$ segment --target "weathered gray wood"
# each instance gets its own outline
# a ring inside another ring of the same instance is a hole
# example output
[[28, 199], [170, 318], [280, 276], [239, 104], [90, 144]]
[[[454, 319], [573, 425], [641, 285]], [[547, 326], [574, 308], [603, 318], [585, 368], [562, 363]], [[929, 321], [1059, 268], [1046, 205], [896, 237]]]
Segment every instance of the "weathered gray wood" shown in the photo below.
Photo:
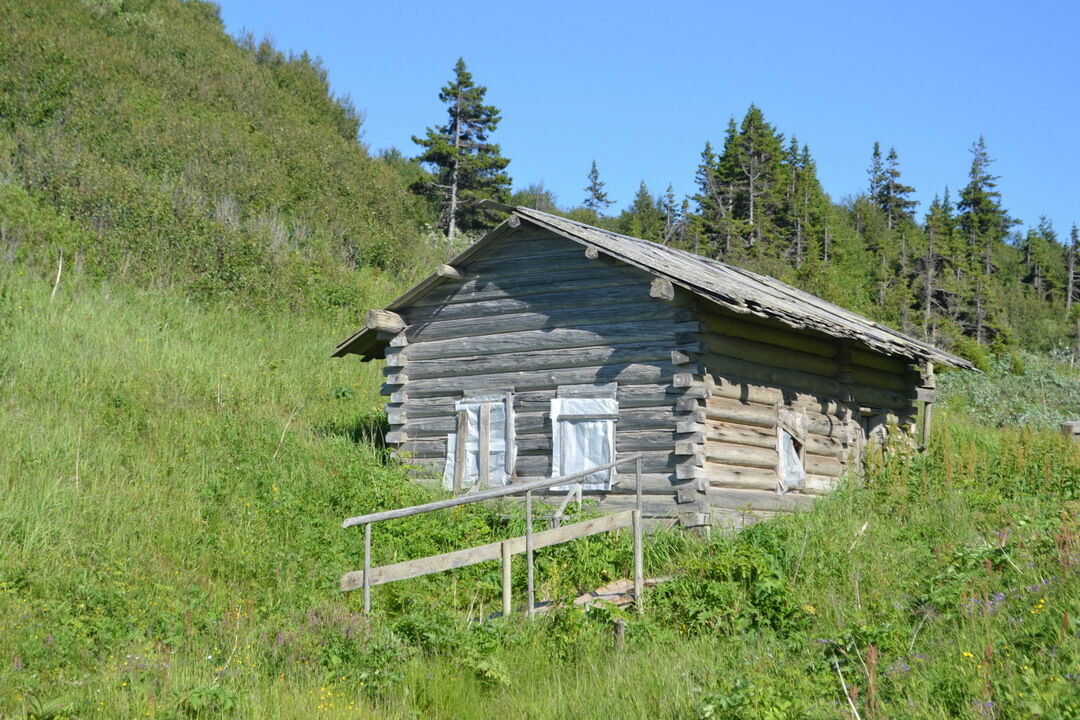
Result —
[[676, 374], [674, 366], [667, 362], [650, 363], [634, 363], [563, 369], [555, 369], [539, 371], [523, 371], [467, 376], [452, 378], [434, 378], [409, 381], [408, 398], [445, 395], [458, 391], [512, 386], [517, 392], [533, 390], [552, 389], [565, 384], [577, 384], [615, 382], [622, 384], [670, 383]]
[[709, 372], [715, 375], [724, 375], [748, 378], [766, 384], [799, 389], [803, 391], [829, 397], [837, 397], [839, 393], [839, 385], [835, 377], [826, 377], [816, 374], [774, 367], [736, 358], [707, 353], [704, 362]]
[[778, 418], [776, 407], [752, 403], [745, 403], [725, 398], [707, 398], [705, 406], [705, 411], [708, 419], [726, 421], [738, 424], [744, 424], [772, 428], [776, 426]]
[[743, 509], [773, 511], [790, 511], [809, 508], [814, 501], [814, 497], [796, 493], [788, 493], [778, 496], [775, 491], [710, 487], [707, 492], [708, 501], [712, 506], [737, 510]]
[[510, 546], [506, 541], [500, 542], [500, 549], [502, 561], [502, 613], [503, 617], [508, 617], [512, 609], [512, 554]]
[[496, 272], [488, 272], [480, 276], [467, 276], [460, 281], [447, 281], [431, 290], [412, 304], [416, 307], [524, 296], [552, 291], [558, 288], [573, 291], [602, 287], [609, 287], [621, 284], [647, 282], [650, 276], [637, 269], [605, 263], [594, 263], [588, 272], [579, 269], [559, 272], [533, 272], [528, 274], [504, 276]]
[[638, 456], [632, 455], [613, 462], [581, 472], [564, 475], [556, 478], [540, 478], [530, 482], [519, 482], [500, 487], [491, 488], [472, 493], [466, 496], [441, 500], [408, 507], [357, 516], [345, 519], [342, 524], [343, 528], [417, 515], [458, 506], [502, 498], [513, 495], [542, 490], [559, 485], [570, 484], [595, 472], [633, 462]]
[[[419, 559], [396, 563], [371, 569], [369, 582], [371, 587], [468, 566], [492, 560], [501, 559], [505, 542], [511, 554], [519, 554], [526, 551], [524, 536], [511, 539]], [[553, 529], [532, 533], [532, 549], [539, 549], [605, 532], [632, 526], [633, 511], [625, 511]], [[364, 571], [354, 571], [345, 574], [341, 580], [340, 591], [351, 591], [364, 585]]]
[[907, 381], [903, 375], [852, 365], [852, 373], [854, 383], [905, 394], [914, 385]]
[[598, 324], [579, 327], [561, 327], [486, 335], [480, 338], [465, 337], [436, 341], [413, 343], [405, 347], [387, 349], [388, 358], [394, 358], [394, 366], [404, 366], [405, 362], [505, 353], [623, 344], [636, 344], [654, 342], [669, 342], [673, 347], [694, 342], [691, 336], [700, 326], [695, 322], [670, 323], [664, 318], [650, 320]]
[[553, 288], [547, 293], [461, 303], [413, 307], [402, 310], [402, 317], [410, 324], [458, 319], [486, 317], [528, 312], [546, 313], [554, 310], [577, 309], [585, 307], [604, 307], [617, 306], [648, 301], [649, 284], [621, 284], [617, 286], [574, 291], [569, 291], [562, 288]]
[[711, 353], [774, 367], [816, 374], [825, 377], [833, 377], [837, 371], [836, 360], [816, 354], [745, 339], [734, 335], [725, 335], [710, 333], [705, 335], [705, 345]]
[[436, 271], [437, 275], [444, 278], [458, 280], [462, 279], [466, 276], [462, 271], [449, 265], [443, 264], [438, 267]]
[[[683, 389], [661, 384], [633, 385], [619, 384], [616, 397], [621, 409], [671, 406], [683, 399], [689, 399], [695, 409], [699, 398], [704, 394], [694, 388]], [[461, 397], [458, 392], [452, 395], [415, 398], [405, 398], [401, 403], [392, 403], [387, 406], [388, 418], [391, 424], [403, 425], [408, 418], [416, 419], [449, 414], [453, 412], [454, 403]], [[549, 410], [551, 401], [555, 396], [555, 389], [515, 392], [514, 405], [519, 412], [545, 412]]]
[[457, 412], [455, 428], [456, 436], [454, 475], [454, 482], [453, 489], [455, 494], [460, 494], [463, 488], [463, 480], [466, 463], [467, 443], [467, 437], [469, 430], [469, 416], [468, 411], [463, 409]]
[[[630, 408], [621, 410], [617, 424], [617, 437], [625, 431], [659, 429], [675, 430], [676, 414], [671, 405], [658, 407]], [[453, 414], [423, 418], [411, 419], [401, 427], [411, 440], [435, 437], [443, 437], [454, 429], [456, 420]], [[520, 412], [516, 414], [516, 430], [519, 438], [535, 433], [550, 433], [551, 427], [549, 412]]]
[[[650, 451], [631, 454], [642, 454], [642, 464], [644, 473], [661, 475], [665, 473], [674, 471], [681, 465], [694, 465], [696, 458], [689, 458], [677, 457], [670, 451]], [[539, 476], [550, 475], [551, 469], [551, 459], [549, 455], [535, 455], [519, 454], [517, 461], [518, 472], [524, 476]], [[630, 455], [616, 453], [616, 459], [621, 460]]]
[[[670, 342], [656, 342], [624, 345], [620, 344], [607, 344], [598, 346], [452, 358], [436, 360], [408, 361], [403, 371], [409, 379], [439, 378], [515, 371], [524, 368], [534, 371], [559, 368], [567, 368], [638, 362], [670, 361], [672, 346]], [[692, 352], [696, 350], [695, 346], [681, 346], [681, 350]]]
[[[405, 340], [409, 343], [434, 341], [463, 337], [476, 338], [487, 335], [550, 328], [584, 327], [594, 324], [607, 324], [617, 317], [626, 322], [639, 322], [647, 320], [662, 320], [668, 322], [680, 322], [693, 320], [686, 312], [665, 304], [650, 300], [646, 303], [629, 303], [622, 305], [609, 305], [552, 311], [543, 313], [529, 312], [495, 316], [425, 322], [410, 325], [404, 332]], [[391, 346], [398, 342], [396, 337]]]
[[705, 310], [700, 318], [708, 330], [730, 336], [740, 337], [745, 339], [774, 345], [782, 349], [792, 349], [819, 355], [828, 358], [834, 358], [838, 345], [835, 340], [800, 332], [779, 326], [766, 324], [748, 316], [735, 317]]
[[662, 278], [656, 278], [651, 283], [649, 291], [649, 295], [654, 298], [669, 302], [674, 299], [674, 288], [671, 282]]
[[851, 363], [856, 366], [860, 366], [899, 375], [904, 373], [910, 365], [908, 360], [890, 356], [854, 347], [848, 348]]
[[[706, 438], [708, 442], [734, 443], [766, 448], [775, 447], [776, 437], [776, 430], [757, 426], [743, 425], [721, 421], [709, 421], [706, 425]], [[838, 457], [846, 451], [837, 439], [812, 433], [808, 433], [803, 440], [807, 452], [828, 456]]]
[[777, 462], [777, 453], [775, 447], [768, 448], [717, 442], [710, 442], [705, 445], [706, 459], [711, 462], [766, 469], [775, 469]]
[[[670, 502], [674, 502], [674, 489], [681, 481], [674, 477], [674, 473], [654, 473], [642, 472], [642, 494], [647, 498], [666, 498]], [[610, 491], [583, 491], [584, 500], [599, 500], [605, 498], [629, 496], [634, 498], [637, 488], [631, 464], [621, 466], [623, 470], [615, 475], [616, 483]], [[563, 498], [564, 494], [537, 495], [537, 499], [541, 499], [548, 504], [558, 504]], [[516, 481], [523, 483], [548, 476], [549, 473], [521, 475]]]
[[383, 332], [398, 333], [405, 329], [407, 324], [399, 314], [386, 310], [369, 310], [365, 313], [364, 326], [370, 330], [374, 330]]
[[642, 615], [645, 609], [643, 591], [644, 585], [642, 521], [642, 510], [634, 509], [631, 514], [633, 545], [633, 573], [635, 610]]
[[912, 405], [912, 400], [899, 393], [859, 384], [852, 384], [848, 386], [858, 404], [907, 412]]

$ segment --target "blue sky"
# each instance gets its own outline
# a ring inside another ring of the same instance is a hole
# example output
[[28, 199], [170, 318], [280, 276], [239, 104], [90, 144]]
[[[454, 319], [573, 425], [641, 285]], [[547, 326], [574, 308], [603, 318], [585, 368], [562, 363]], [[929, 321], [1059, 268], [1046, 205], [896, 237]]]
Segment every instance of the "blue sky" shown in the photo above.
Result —
[[366, 115], [364, 141], [374, 149], [393, 146], [413, 155], [411, 136], [446, 118], [437, 96], [458, 56], [464, 57], [477, 83], [488, 87], [487, 100], [501, 109], [504, 118], [494, 139], [502, 145], [516, 189], [541, 180], [564, 206], [579, 204], [593, 158], [618, 209], [628, 204], [642, 179], [657, 194], [671, 182], [679, 195], [694, 193], [693, 177], [705, 140], [720, 144], [728, 116], [740, 118], [752, 101], [780, 131], [810, 145], [825, 189], [836, 200], [863, 191], [873, 141], [897, 148], [905, 181], [917, 188], [920, 218], [931, 198], [948, 184], [954, 195], [965, 184], [973, 139], [985, 135], [1007, 210], [1031, 226], [1045, 213], [1063, 237], [1080, 216], [1080, 2], [871, 2], [567, 2], [519, 3], [347, 2], [343, 0], [219, 0], [228, 32], [270, 36], [281, 50], [307, 51], [324, 59], [335, 93], [348, 94]]

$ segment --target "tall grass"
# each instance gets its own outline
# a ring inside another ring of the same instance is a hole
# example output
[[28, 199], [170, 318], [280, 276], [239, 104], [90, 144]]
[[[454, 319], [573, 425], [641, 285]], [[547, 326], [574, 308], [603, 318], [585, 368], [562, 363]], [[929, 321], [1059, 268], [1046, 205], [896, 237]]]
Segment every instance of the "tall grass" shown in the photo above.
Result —
[[[499, 569], [481, 566], [375, 589], [375, 620], [361, 618], [355, 598], [336, 591], [339, 574], [359, 566], [359, 538], [338, 526], [345, 515], [417, 502], [428, 497], [383, 451], [378, 368], [327, 357], [355, 320], [240, 310], [226, 304], [189, 302], [180, 292], [64, 282], [52, 300], [50, 281], [13, 268], [0, 280], [0, 714], [68, 717], [827, 718], [851, 717], [840, 676], [864, 718], [1067, 717], [1080, 715], [1079, 543], [1080, 449], [1050, 432], [987, 428], [945, 413], [930, 452], [920, 455], [897, 449], [872, 463], [865, 487], [845, 487], [814, 510], [755, 527], [735, 537], [658, 536], [649, 543], [647, 571], [680, 575], [651, 593], [646, 617], [629, 616], [625, 648], [612, 648], [611, 620], [622, 611], [560, 609], [544, 619], [476, 622], [498, 608]], [[496, 506], [425, 516], [379, 526], [375, 561], [385, 562], [507, 537], [521, 529], [516, 509]], [[543, 552], [538, 576], [545, 595], [557, 600], [629, 572], [627, 538], [607, 535]], [[364, 291], [374, 305], [391, 291], [375, 279]]]

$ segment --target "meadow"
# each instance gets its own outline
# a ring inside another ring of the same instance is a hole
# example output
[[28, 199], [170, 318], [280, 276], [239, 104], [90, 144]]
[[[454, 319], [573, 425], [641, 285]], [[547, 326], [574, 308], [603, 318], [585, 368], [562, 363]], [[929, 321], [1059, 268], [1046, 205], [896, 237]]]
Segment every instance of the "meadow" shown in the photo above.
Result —
[[[987, 376], [944, 376], [945, 400], [927, 453], [896, 447], [874, 458], [863, 482], [851, 482], [813, 510], [753, 527], [734, 537], [657, 533], [647, 545], [647, 574], [678, 574], [648, 594], [646, 615], [563, 606], [541, 619], [481, 620], [498, 609], [499, 568], [482, 566], [375, 589], [373, 618], [361, 616], [359, 594], [339, 594], [337, 578], [360, 565], [361, 534], [339, 528], [346, 515], [421, 502], [434, 492], [412, 482], [383, 447], [379, 367], [328, 358], [334, 344], [354, 329], [356, 307], [315, 313], [251, 307], [229, 300], [195, 300], [183, 292], [65, 277], [53, 296], [53, 278], [12, 263], [0, 269], [0, 714], [14, 718], [637, 718], [1063, 718], [1080, 716], [1080, 446], [1060, 437], [1052, 423], [1077, 411], [1080, 376], [1068, 363], [1021, 354], [999, 359]], [[509, 537], [522, 529], [517, 508], [497, 506], [427, 515], [378, 526], [375, 548], [378, 563]], [[543, 596], [559, 601], [630, 572], [629, 538], [611, 534], [541, 552], [537, 573]], [[373, 273], [355, 293], [367, 308], [391, 296], [393, 284]], [[622, 615], [628, 624], [624, 648], [613, 648], [612, 619]], [[515, 568], [516, 601], [523, 600], [524, 571]]]

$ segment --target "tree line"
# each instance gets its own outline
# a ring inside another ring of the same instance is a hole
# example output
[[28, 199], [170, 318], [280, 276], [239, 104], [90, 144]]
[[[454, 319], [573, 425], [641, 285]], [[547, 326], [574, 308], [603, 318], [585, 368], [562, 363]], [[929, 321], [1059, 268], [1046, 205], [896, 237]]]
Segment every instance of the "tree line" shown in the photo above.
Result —
[[[779, 278], [888, 323], [904, 331], [978, 359], [984, 346], [1050, 350], [1071, 344], [1080, 356], [1080, 297], [1077, 256], [1080, 251], [1080, 235], [1075, 224], [1063, 238], [1045, 216], [1027, 230], [1004, 207], [988, 146], [982, 136], [973, 142], [966, 182], [956, 194], [945, 186], [922, 213], [913, 197], [916, 189], [904, 182], [898, 150], [875, 143], [870, 151], [865, 192], [835, 203], [822, 188], [810, 147], [770, 125], [761, 109], [751, 104], [740, 121], [730, 118], [720, 144], [705, 143], [695, 175], [695, 194], [678, 199], [670, 186], [655, 195], [643, 180], [629, 207], [615, 215], [606, 214], [612, 204], [594, 160], [587, 173], [580, 204], [561, 207], [550, 190], [536, 183], [512, 193], [507, 159], [492, 138], [502, 114], [484, 101], [486, 88], [476, 85], [463, 60], [458, 59], [453, 78], [438, 95], [448, 108], [447, 123], [428, 128], [424, 137], [413, 137], [420, 150], [413, 160], [413, 191], [427, 198], [438, 223], [452, 240], [458, 232], [472, 237], [497, 223], [500, 217], [477, 202], [484, 198], [559, 214], [614, 231], [689, 250]], [[407, 163], [395, 151], [383, 156], [400, 164]]]

